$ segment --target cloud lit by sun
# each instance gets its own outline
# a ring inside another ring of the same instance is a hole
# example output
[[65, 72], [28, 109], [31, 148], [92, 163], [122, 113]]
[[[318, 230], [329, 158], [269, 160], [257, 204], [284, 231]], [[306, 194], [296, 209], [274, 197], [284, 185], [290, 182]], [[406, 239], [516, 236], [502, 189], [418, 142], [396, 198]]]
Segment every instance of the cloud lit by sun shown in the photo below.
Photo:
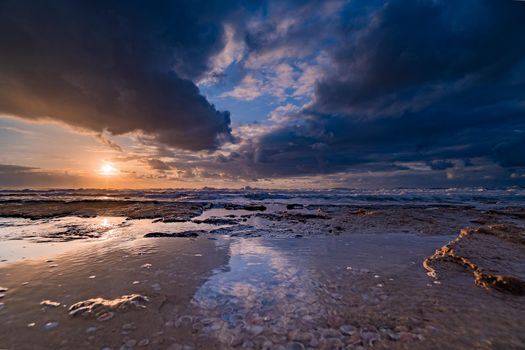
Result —
[[113, 176], [117, 174], [118, 173], [118, 169], [111, 163], [107, 162], [103, 164], [102, 164], [98, 172], [100, 174], [98, 175], [107, 176]]

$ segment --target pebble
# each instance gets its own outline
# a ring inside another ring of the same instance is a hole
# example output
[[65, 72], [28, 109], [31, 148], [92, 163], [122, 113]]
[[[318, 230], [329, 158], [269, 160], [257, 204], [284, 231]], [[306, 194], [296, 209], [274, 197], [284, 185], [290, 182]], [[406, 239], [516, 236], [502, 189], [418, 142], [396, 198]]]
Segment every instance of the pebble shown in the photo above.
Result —
[[140, 284], [140, 281], [133, 281], [132, 284], [135, 285]]
[[23, 282], [22, 285], [25, 286], [29, 284], [29, 282]]
[[180, 350], [182, 349], [182, 345], [180, 344], [174, 343], [170, 345], [166, 350]]
[[388, 332], [387, 331], [387, 336], [390, 337], [388, 338], [394, 341], [400, 340], [400, 338], [399, 334], [396, 333], [392, 331]]
[[135, 330], [136, 328], [136, 326], [132, 323], [127, 323], [121, 326], [122, 330]]
[[87, 278], [91, 279], [95, 279], [96, 277], [96, 275], [92, 275]]
[[1, 310], [5, 307], [5, 303], [4, 302], [0, 302], [0, 310]]
[[324, 330], [323, 330], [321, 334], [322, 338], [336, 338], [340, 337], [340, 335], [338, 331], [334, 329], [328, 328]]
[[175, 327], [177, 327], [177, 328], [185, 324], [190, 324], [194, 321], [193, 320], [192, 316], [186, 315], [184, 315], [180, 317], [175, 321]]
[[290, 342], [292, 343], [288, 343], [286, 347], [286, 350], [304, 350], [305, 348], [303, 344], [298, 342]]
[[144, 263], [146, 264], [141, 265], [141, 268], [151, 268], [152, 266], [152, 264], [148, 263]]
[[33, 322], [32, 323], [28, 323], [27, 326], [29, 328], [31, 328], [35, 326], [37, 324]]
[[54, 268], [59, 266], [57, 264], [53, 264], [48, 266], [51, 268]]
[[339, 329], [342, 334], [351, 336], [352, 335], [356, 332], [356, 328], [350, 325], [342, 325]]
[[85, 333], [90, 334], [96, 332], [98, 328], [93, 326], [91, 327], [86, 328]]
[[328, 338], [326, 339], [322, 339], [321, 344], [321, 348], [324, 349], [343, 349], [344, 347], [344, 343], [338, 338]]
[[113, 318], [114, 317], [114, 313], [112, 312], [106, 312], [102, 314], [97, 318], [97, 321], [102, 322], [107, 321]]
[[256, 325], [254, 325], [249, 328], [249, 329], [252, 334], [256, 336], [260, 334], [264, 331], [264, 328], [262, 326]]
[[134, 339], [131, 339], [127, 341], [126, 340], [125, 345], [130, 348], [134, 347], [137, 343], [138, 342]]
[[139, 347], [143, 347], [148, 346], [150, 342], [149, 339], [145, 339], [147, 338], [140, 340], [138, 343], [138, 345]]
[[57, 307], [61, 305], [61, 303], [59, 302], [54, 301], [50, 300], [44, 300], [40, 302], [41, 307], [42, 306]]
[[0, 287], [0, 292], [3, 292], [1, 293], [6, 292], [8, 291], [8, 288], [4, 287]]
[[51, 330], [57, 328], [59, 324], [58, 322], [48, 322], [44, 325], [44, 329], [47, 330]]
[[5, 294], [0, 294], [0, 299], [3, 299], [5, 296]]
[[309, 343], [310, 347], [315, 348], [319, 347], [320, 343], [318, 339], [314, 337], [313, 336]]

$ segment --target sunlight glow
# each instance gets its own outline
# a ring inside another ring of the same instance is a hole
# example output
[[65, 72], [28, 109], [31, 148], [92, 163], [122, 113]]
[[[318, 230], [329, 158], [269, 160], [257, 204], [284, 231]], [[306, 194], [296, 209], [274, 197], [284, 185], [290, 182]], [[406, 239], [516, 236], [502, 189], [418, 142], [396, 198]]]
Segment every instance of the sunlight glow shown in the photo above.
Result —
[[117, 174], [118, 173], [118, 169], [111, 163], [105, 163], [100, 167], [99, 172], [99, 174], [103, 176], [112, 176]]

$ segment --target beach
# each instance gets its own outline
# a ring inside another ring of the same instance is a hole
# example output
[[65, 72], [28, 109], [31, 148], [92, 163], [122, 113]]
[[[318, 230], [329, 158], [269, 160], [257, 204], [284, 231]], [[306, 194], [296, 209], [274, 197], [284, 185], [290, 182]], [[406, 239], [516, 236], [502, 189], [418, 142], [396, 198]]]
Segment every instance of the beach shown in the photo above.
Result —
[[316, 192], [212, 191], [127, 193], [119, 192], [4, 193], [0, 206], [0, 326], [0, 349], [233, 349], [445, 349], [449, 348], [518, 349], [525, 347], [525, 281], [525, 208], [521, 191], [508, 194], [464, 192], [379, 193]]

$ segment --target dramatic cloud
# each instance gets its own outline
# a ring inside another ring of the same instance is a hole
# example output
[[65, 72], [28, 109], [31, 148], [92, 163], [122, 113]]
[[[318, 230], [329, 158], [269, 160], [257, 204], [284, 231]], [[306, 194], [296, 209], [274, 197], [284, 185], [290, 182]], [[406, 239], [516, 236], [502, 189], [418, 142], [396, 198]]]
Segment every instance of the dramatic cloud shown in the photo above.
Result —
[[158, 141], [174, 147], [194, 150], [214, 148], [230, 137], [230, 113], [219, 111], [202, 96], [193, 81], [199, 79], [207, 71], [211, 58], [221, 50], [228, 38], [224, 33], [224, 23], [242, 9], [237, 2], [207, 1], [177, 2], [173, 1], [157, 1], [150, 6], [141, 1], [8, 1], [0, 2], [0, 112], [30, 119], [50, 118], [99, 133], [105, 130], [117, 134], [139, 131], [155, 136]]
[[338, 49], [331, 51], [331, 59], [334, 63], [317, 85], [314, 101], [300, 112], [281, 118], [285, 120], [239, 151], [260, 176], [292, 176], [349, 171], [385, 171], [402, 162], [419, 162], [425, 169], [446, 171], [450, 178], [459, 176], [458, 164], [475, 158], [479, 164], [494, 161], [509, 170], [497, 175], [509, 177], [516, 167], [524, 167], [525, 125], [525, 26], [525, 4], [511, 1], [467, 1], [461, 2], [392, 0], [378, 6], [356, 0], [346, 9], [338, 39], [341, 44]]
[[[524, 184], [525, 165], [525, 3], [520, 1], [472, 0], [459, 1], [413, 0], [363, 0], [226, 2], [212, 1], [163, 1], [145, 5], [143, 1], [112, 1], [100, 2], [30, 1], [5, 1], [0, 4], [0, 112], [29, 119], [50, 118], [94, 132], [99, 142], [119, 153], [117, 161], [133, 165], [141, 176], [193, 181], [217, 179], [234, 182], [310, 178], [315, 182], [358, 184], [366, 183], [416, 186]], [[134, 144], [109, 139], [111, 135], [133, 132]], [[228, 112], [219, 111], [221, 105], [232, 111], [233, 127]]]

